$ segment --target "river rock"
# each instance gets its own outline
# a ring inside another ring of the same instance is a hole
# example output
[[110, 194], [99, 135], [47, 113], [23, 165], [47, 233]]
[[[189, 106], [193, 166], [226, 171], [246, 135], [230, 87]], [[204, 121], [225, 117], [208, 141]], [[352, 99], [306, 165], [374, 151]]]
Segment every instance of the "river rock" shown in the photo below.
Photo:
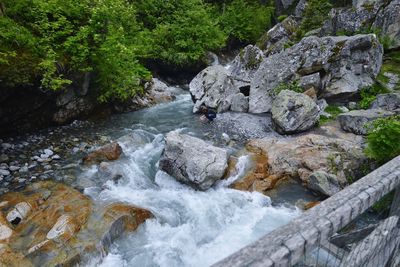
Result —
[[117, 160], [120, 156], [122, 153], [122, 149], [120, 145], [116, 142], [114, 142], [101, 147], [83, 158], [83, 162], [84, 164], [88, 164], [99, 163], [105, 161], [110, 161]]
[[230, 75], [229, 71], [221, 65], [215, 65], [207, 68], [198, 74], [191, 82], [189, 86], [193, 101], [196, 103], [193, 108], [193, 112], [197, 113], [202, 105], [215, 109], [219, 112], [229, 111], [232, 98], [235, 94], [240, 93], [239, 87], [235, 83], [234, 79]]
[[0, 175], [5, 176], [6, 176], [10, 175], [10, 171], [4, 169], [0, 169]]
[[261, 150], [268, 157], [268, 169], [269, 175], [275, 175], [279, 180], [287, 177], [295, 179], [300, 179], [306, 187], [310, 187], [310, 179], [311, 174], [317, 171], [323, 171], [331, 175], [335, 175], [337, 182], [341, 188], [348, 184], [348, 176], [354, 179], [362, 177], [365, 174], [361, 172], [362, 167], [367, 163], [367, 159], [363, 152], [363, 137], [349, 133], [345, 133], [335, 126], [322, 126], [314, 131], [304, 134], [287, 138], [277, 137], [269, 137], [252, 140], [248, 143], [247, 148], [254, 150]]
[[380, 10], [376, 17], [373, 27], [380, 30], [380, 35], [385, 38], [389, 38], [390, 42], [387, 48], [390, 49], [400, 48], [400, 0], [392, 0], [385, 8]]
[[187, 184], [197, 189], [204, 190], [208, 189], [218, 180], [222, 178], [227, 167], [227, 162], [228, 156], [226, 150], [208, 144], [200, 139], [174, 131], [168, 133], [165, 138], [166, 142], [166, 146], [159, 163], [160, 169], [174, 177], [179, 181]]
[[377, 119], [392, 116], [396, 114], [395, 112], [388, 111], [380, 109], [371, 109], [367, 110], [353, 110], [349, 112], [338, 115], [338, 120], [342, 129], [345, 131], [360, 135], [367, 135], [369, 128], [369, 123]]
[[298, 93], [292, 91], [286, 90], [282, 90], [276, 98], [273, 103], [272, 108], [272, 117], [276, 130], [280, 133], [285, 134], [289, 134], [301, 132], [305, 131], [311, 128], [318, 122], [319, 118], [319, 109], [316, 103], [309, 97], [304, 94]]
[[309, 176], [308, 181], [308, 188], [321, 194], [327, 196], [331, 196], [337, 193], [342, 189], [338, 182], [338, 179], [335, 175], [326, 173], [325, 171], [316, 171]]
[[371, 109], [381, 109], [389, 111], [393, 111], [399, 109], [400, 109], [400, 93], [389, 93], [387, 94], [382, 94], [378, 95], [371, 105]]
[[[84, 256], [90, 253], [102, 255], [107, 251], [113, 240], [128, 232], [134, 230], [148, 218], [152, 216], [150, 212], [133, 206], [118, 203], [112, 204], [108, 203], [96, 204], [88, 197], [75, 190], [63, 184], [48, 181], [35, 183], [20, 192], [5, 193], [2, 198], [5, 202], [0, 205], [0, 266], [68, 266], [79, 265]], [[2, 220], [2, 213], [6, 213], [18, 208], [19, 215], [21, 211], [21, 202], [25, 208], [29, 206], [29, 212], [25, 213], [23, 220], [19, 221], [16, 227], [14, 223]]]
[[363, 88], [372, 85], [379, 72], [382, 63], [383, 49], [376, 36], [372, 34], [366, 35], [326, 37], [321, 38], [314, 36], [306, 37], [297, 44], [287, 49], [282, 52], [268, 57], [262, 62], [251, 83], [249, 102], [249, 112], [254, 113], [270, 112], [272, 106], [272, 102], [275, 95], [274, 89], [283, 83], [288, 83], [300, 79], [301, 77], [317, 73], [323, 76], [320, 97], [329, 98], [346, 98], [357, 93]]

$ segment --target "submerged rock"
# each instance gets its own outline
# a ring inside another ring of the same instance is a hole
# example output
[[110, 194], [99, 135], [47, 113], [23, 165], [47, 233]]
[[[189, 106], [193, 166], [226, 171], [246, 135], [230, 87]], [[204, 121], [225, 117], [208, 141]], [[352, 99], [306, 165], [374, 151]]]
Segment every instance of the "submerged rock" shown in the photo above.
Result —
[[298, 93], [292, 91], [286, 90], [282, 90], [276, 98], [273, 103], [271, 112], [273, 121], [275, 125], [277, 131], [283, 134], [288, 134], [306, 131], [314, 126], [318, 122], [319, 118], [319, 109], [316, 103], [309, 97], [304, 94]]
[[165, 138], [166, 142], [166, 146], [159, 163], [160, 169], [174, 177], [179, 181], [187, 184], [197, 189], [204, 190], [208, 189], [218, 180], [222, 178], [227, 167], [227, 162], [228, 156], [226, 150], [210, 145], [203, 141], [203, 140], [173, 131], [168, 133]]
[[388, 111], [380, 109], [370, 109], [368, 110], [353, 110], [349, 112], [341, 114], [337, 117], [341, 127], [344, 131], [351, 132], [360, 135], [366, 135], [370, 127], [368, 124], [375, 120], [381, 118], [392, 116], [396, 114], [395, 112]]
[[101, 147], [83, 158], [83, 163], [86, 164], [101, 163], [99, 162], [117, 160], [120, 156], [122, 153], [122, 149], [120, 145], [118, 143], [114, 142]]
[[[107, 251], [112, 241], [126, 232], [135, 230], [146, 219], [151, 217], [151, 212], [132, 206], [121, 204], [116, 204], [96, 206], [91, 199], [74, 189], [62, 184], [53, 182], [40, 182], [31, 185], [21, 192], [9, 193], [1, 197], [3, 201], [0, 206], [0, 248], [0, 266], [68, 266], [77, 264], [89, 253], [101, 254]], [[15, 212], [24, 219], [16, 222], [16, 216], [6, 216], [9, 222], [5, 221], [2, 214]]]

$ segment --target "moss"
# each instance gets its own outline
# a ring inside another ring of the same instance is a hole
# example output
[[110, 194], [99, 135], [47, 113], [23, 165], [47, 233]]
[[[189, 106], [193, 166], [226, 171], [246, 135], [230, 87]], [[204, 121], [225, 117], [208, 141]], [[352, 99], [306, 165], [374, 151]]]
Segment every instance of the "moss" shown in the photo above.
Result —
[[[384, 61], [382, 65], [381, 70], [377, 78], [377, 81], [381, 83], [385, 84], [389, 82], [389, 78], [383, 74], [387, 72], [396, 74], [400, 76], [400, 51], [395, 51], [385, 55]], [[397, 90], [400, 90], [400, 81], [397, 85]]]
[[369, 12], [373, 12], [374, 10], [374, 3], [365, 3], [361, 6]]
[[324, 111], [332, 116], [328, 117], [323, 115], [320, 116], [319, 124], [320, 126], [325, 124], [331, 121], [336, 120], [337, 116], [342, 113], [343, 113], [339, 107], [334, 105], [329, 105]]
[[293, 81], [287, 83], [281, 82], [278, 86], [273, 89], [273, 93], [276, 95], [278, 95], [281, 91], [286, 90], [288, 90], [293, 91], [298, 93], [302, 93], [304, 90], [303, 88], [299, 86], [298, 81]]
[[394, 196], [394, 192], [391, 192], [383, 197], [371, 207], [376, 212], [381, 213], [385, 213], [390, 211], [391, 204], [393, 200]]
[[286, 15], [282, 15], [277, 18], [278, 20], [278, 21], [282, 22], [284, 20], [289, 16]]
[[346, 40], [342, 40], [344, 41], [339, 41], [332, 50], [331, 49], [332, 54], [328, 60], [329, 63], [332, 63], [338, 60], [339, 60], [341, 52], [343, 49], [346, 43]]

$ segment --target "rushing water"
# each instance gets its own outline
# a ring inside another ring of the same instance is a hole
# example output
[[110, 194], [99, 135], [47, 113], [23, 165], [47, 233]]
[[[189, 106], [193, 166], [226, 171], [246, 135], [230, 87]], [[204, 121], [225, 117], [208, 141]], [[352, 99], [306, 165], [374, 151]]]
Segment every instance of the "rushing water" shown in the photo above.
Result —
[[[235, 176], [217, 184], [206, 192], [200, 192], [179, 183], [165, 173], [158, 170], [158, 161], [164, 147], [164, 134], [172, 130], [179, 130], [202, 138], [209, 142], [219, 143], [207, 130], [209, 126], [202, 124], [191, 112], [192, 104], [188, 95], [181, 95], [177, 101], [137, 112], [121, 115], [101, 125], [115, 138], [126, 135], [119, 139], [125, 155], [119, 160], [110, 164], [105, 171], [96, 166], [88, 167], [80, 176], [78, 182], [90, 181], [90, 186], [86, 186], [85, 192], [97, 201], [106, 203], [118, 201], [133, 204], [148, 209], [154, 214], [154, 218], [148, 220], [136, 231], [115, 242], [107, 256], [103, 259], [93, 258], [86, 265], [94, 266], [209, 266], [276, 228], [288, 222], [300, 213], [294, 206], [273, 206], [269, 197], [255, 192], [245, 192], [229, 189], [228, 185], [243, 176], [249, 165], [249, 157], [245, 156], [240, 157]], [[121, 177], [118, 179], [110, 180], [110, 177]]]

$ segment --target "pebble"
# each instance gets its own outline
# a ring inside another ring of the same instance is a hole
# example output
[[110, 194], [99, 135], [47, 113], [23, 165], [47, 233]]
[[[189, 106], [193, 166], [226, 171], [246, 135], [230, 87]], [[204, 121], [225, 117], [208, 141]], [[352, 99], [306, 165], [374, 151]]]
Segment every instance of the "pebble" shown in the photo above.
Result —
[[12, 148], [12, 145], [8, 143], [2, 143], [2, 148], [4, 149], [8, 149]]
[[0, 169], [0, 175], [5, 176], [6, 176], [10, 175], [10, 171], [4, 169]]
[[79, 142], [79, 139], [77, 138], [73, 138], [72, 141], [75, 142]]
[[44, 168], [46, 170], [51, 170], [52, 168], [52, 166], [50, 165], [45, 165]]
[[52, 156], [53, 161], [54, 160], [58, 160], [62, 158], [60, 156], [56, 154], [57, 155]]
[[0, 169], [6, 169], [6, 171], [9, 167], [8, 164], [4, 163], [1, 163], [0, 165]]
[[55, 153], [53, 151], [49, 149], [45, 149], [44, 152], [44, 154], [48, 155], [49, 158], [51, 156]]
[[14, 172], [15, 171], [19, 170], [21, 168], [18, 166], [11, 166], [10, 165], [9, 170]]
[[0, 157], [0, 162], [7, 162], [9, 159], [9, 157], [5, 154], [1, 154]]
[[19, 169], [19, 173], [26, 173], [30, 170], [28, 170], [28, 166], [23, 166], [23, 167]]

